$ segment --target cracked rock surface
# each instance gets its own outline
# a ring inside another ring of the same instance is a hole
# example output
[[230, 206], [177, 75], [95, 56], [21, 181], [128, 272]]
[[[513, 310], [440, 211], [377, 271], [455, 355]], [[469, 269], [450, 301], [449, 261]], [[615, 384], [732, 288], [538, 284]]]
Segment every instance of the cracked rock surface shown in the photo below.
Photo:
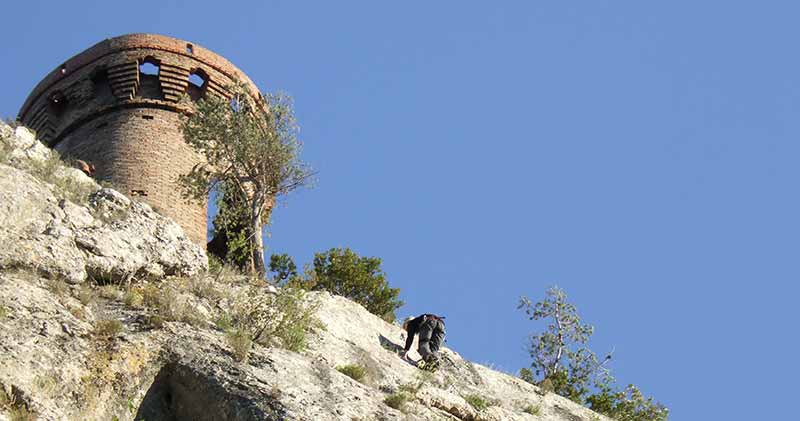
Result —
[[7, 164], [0, 163], [0, 244], [13, 246], [0, 247], [0, 268], [26, 267], [33, 268], [42, 275], [55, 279], [63, 279], [71, 283], [80, 283], [86, 280], [117, 281], [135, 277], [152, 279], [169, 275], [191, 275], [207, 269], [207, 260], [204, 251], [189, 240], [177, 223], [158, 214], [146, 204], [133, 201], [115, 190], [101, 187], [80, 171], [70, 168], [57, 168], [52, 177], [70, 188], [93, 186], [85, 204], [77, 204], [56, 195], [57, 191], [52, 185], [33, 176], [24, 169], [49, 159], [49, 150], [31, 137], [29, 132], [22, 127], [12, 131], [6, 125], [0, 131], [7, 135], [3, 139], [6, 147], [12, 146]]
[[[188, 240], [177, 224], [115, 191], [94, 185], [84, 204], [64, 199], [54, 186], [31, 175], [26, 165], [35, 159], [47, 160], [47, 153], [24, 128], [13, 130], [0, 122], [0, 137], [15, 145], [10, 158], [0, 162], [0, 421], [22, 419], [19, 410], [43, 420], [129, 421], [244, 420], [446, 420], [478, 421], [501, 420], [604, 421], [609, 419], [505, 373], [466, 360], [453, 350], [443, 348], [446, 363], [434, 374], [421, 371], [397, 355], [405, 340], [401, 327], [382, 320], [354, 302], [325, 292], [308, 293], [307, 299], [317, 302], [320, 326], [308, 333], [307, 347], [301, 352], [255, 345], [244, 362], [237, 362], [227, 333], [217, 320], [239, 291], [262, 287], [265, 295], [281, 293], [251, 280], [223, 281], [207, 272], [205, 253]], [[165, 306], [195, 315], [191, 318], [174, 317], [154, 323], [155, 305], [123, 288], [133, 282], [142, 291], [170, 298]], [[336, 369], [346, 365], [362, 366], [366, 375], [358, 382]], [[81, 184], [94, 183], [82, 173], [64, 170], [55, 175]], [[468, 402], [477, 395], [490, 404], [479, 410]], [[404, 396], [400, 405], [387, 405], [396, 396]]]

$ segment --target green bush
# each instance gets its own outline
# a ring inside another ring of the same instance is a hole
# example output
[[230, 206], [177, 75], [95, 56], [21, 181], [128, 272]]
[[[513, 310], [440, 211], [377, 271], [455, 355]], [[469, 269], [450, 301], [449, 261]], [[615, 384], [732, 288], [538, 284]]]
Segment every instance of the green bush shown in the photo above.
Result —
[[384, 399], [384, 403], [390, 407], [404, 412], [404, 405], [414, 397], [407, 392], [403, 391], [399, 391], [389, 395]]
[[273, 277], [275, 283], [280, 284], [284, 284], [298, 276], [297, 268], [293, 260], [289, 255], [284, 253], [285, 254], [272, 254], [270, 258], [269, 267], [269, 271], [275, 274]]
[[471, 394], [463, 397], [474, 409], [478, 411], [482, 411], [488, 408], [488, 407], [496, 405], [496, 402], [490, 399], [485, 398], [477, 394]]
[[635, 385], [630, 384], [623, 390], [615, 390], [610, 386], [606, 385], [597, 393], [590, 395], [586, 400], [589, 408], [619, 421], [665, 421], [668, 416], [668, 409], [662, 405], [654, 401], [653, 397], [646, 398]]
[[527, 405], [523, 410], [523, 412], [533, 415], [537, 416], [541, 414], [541, 409], [540, 405]]
[[360, 256], [348, 248], [333, 248], [325, 252], [315, 254], [312, 271], [300, 283], [306, 288], [314, 290], [325, 290], [337, 295], [343, 296], [361, 304], [370, 312], [377, 315], [390, 322], [395, 321], [395, 311], [402, 306], [403, 302], [398, 299], [400, 290], [396, 288], [390, 288], [386, 279], [386, 274], [380, 269], [381, 259], [376, 257], [364, 257]]
[[348, 365], [336, 367], [338, 371], [355, 380], [361, 382], [364, 378], [366, 373], [366, 369], [360, 365], [354, 364], [350, 364]]

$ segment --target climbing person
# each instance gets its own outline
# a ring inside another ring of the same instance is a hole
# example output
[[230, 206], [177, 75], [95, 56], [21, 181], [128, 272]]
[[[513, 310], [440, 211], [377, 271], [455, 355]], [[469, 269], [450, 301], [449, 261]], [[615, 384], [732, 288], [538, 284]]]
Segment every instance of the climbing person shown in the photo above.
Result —
[[433, 314], [424, 314], [417, 317], [410, 317], [405, 320], [403, 324], [403, 328], [407, 333], [406, 343], [402, 355], [402, 359], [408, 359], [407, 355], [412, 345], [415, 335], [419, 334], [418, 345], [418, 351], [422, 358], [420, 368], [432, 370], [438, 369], [439, 361], [439, 348], [445, 337], [445, 329], [444, 318]]

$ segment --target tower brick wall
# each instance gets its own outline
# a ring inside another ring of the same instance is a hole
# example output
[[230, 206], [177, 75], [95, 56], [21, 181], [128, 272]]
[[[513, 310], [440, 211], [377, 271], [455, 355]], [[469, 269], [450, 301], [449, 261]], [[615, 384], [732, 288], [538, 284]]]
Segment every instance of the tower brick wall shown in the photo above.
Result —
[[105, 40], [68, 60], [50, 73], [36, 86], [19, 112], [20, 121], [37, 132], [41, 140], [58, 151], [66, 158], [81, 159], [96, 165], [96, 179], [111, 182], [116, 188], [155, 207], [163, 214], [178, 222], [194, 242], [206, 246], [206, 203], [188, 202], [182, 198], [177, 176], [187, 173], [203, 159], [184, 142], [180, 127], [182, 116], [192, 112], [193, 102], [207, 95], [230, 96], [226, 88], [236, 80], [247, 85], [254, 94], [260, 92], [247, 76], [221, 56], [190, 42], [154, 34], [131, 34]]

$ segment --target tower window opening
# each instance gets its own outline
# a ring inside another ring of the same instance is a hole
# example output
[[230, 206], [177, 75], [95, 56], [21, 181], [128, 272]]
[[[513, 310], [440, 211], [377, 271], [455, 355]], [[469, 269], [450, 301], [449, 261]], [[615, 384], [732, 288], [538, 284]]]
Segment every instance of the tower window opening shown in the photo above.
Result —
[[196, 69], [191, 72], [188, 79], [189, 82], [188, 87], [188, 93], [191, 99], [196, 101], [203, 97], [205, 93], [209, 78], [207, 74], [201, 69]]
[[189, 44], [186, 45], [186, 52], [189, 54], [193, 54], [193, 45], [189, 43]]
[[63, 64], [60, 68], [60, 72], [62, 75], [67, 73], [67, 69], [66, 64]]
[[154, 118], [154, 116], [148, 115], [142, 115], [142, 118], [146, 120], [153, 120]]
[[67, 107], [68, 103], [66, 96], [60, 91], [57, 91], [51, 95], [49, 99], [49, 109], [52, 114], [56, 117], [60, 117], [65, 111]]
[[140, 62], [139, 69], [140, 76], [139, 87], [137, 95], [143, 98], [156, 99], [163, 99], [163, 94], [161, 88], [161, 84], [159, 75], [160, 71], [160, 62], [152, 57], [147, 57]]
[[111, 95], [111, 91], [110, 86], [108, 79], [108, 75], [107, 70], [104, 66], [100, 66], [93, 70], [89, 77], [92, 83], [93, 89], [96, 97], [102, 97], [107, 95]]
[[159, 75], [160, 67], [158, 63], [153, 59], [148, 57], [139, 65], [139, 70], [142, 75], [148, 75], [155, 76]]
[[195, 86], [199, 88], [201, 88], [205, 85], [206, 81], [205, 80], [202, 76], [197, 73], [191, 73], [189, 77], [189, 82]]

